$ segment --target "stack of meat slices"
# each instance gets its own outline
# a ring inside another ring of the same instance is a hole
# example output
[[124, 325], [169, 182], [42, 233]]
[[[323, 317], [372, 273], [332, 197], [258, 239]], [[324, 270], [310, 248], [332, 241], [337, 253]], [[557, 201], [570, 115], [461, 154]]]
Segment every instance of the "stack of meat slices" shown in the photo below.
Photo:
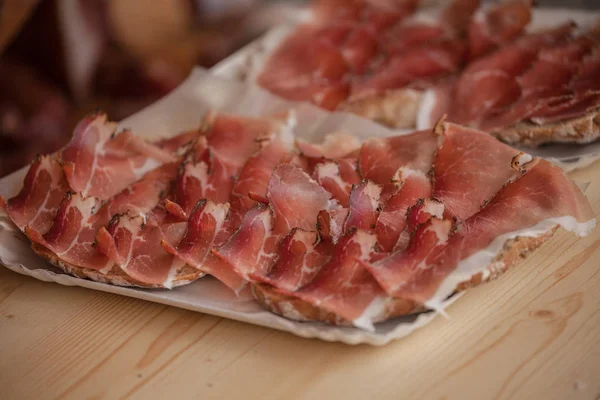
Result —
[[600, 137], [599, 113], [600, 109], [600, 26], [581, 32], [571, 23], [541, 32], [522, 36], [488, 55], [470, 63], [457, 78], [428, 92], [419, 119], [419, 126], [431, 126], [442, 114], [448, 114], [450, 119], [455, 122], [486, 130], [509, 143], [519, 143], [534, 146], [549, 142], [570, 142], [587, 143]]
[[344, 109], [394, 127], [410, 128], [415, 126], [417, 111], [424, 90], [459, 72], [467, 62], [491, 51], [521, 34], [531, 17], [530, 0], [508, 0], [498, 5], [479, 8], [479, 0], [454, 0], [442, 3], [438, 8], [419, 9], [419, 0], [393, 0], [381, 1], [359, 0], [320, 0], [313, 3], [314, 19], [310, 24], [300, 26], [284, 40], [270, 56], [257, 79], [259, 84], [277, 95], [293, 100], [308, 101], [327, 109]]
[[127, 132], [114, 135], [114, 126], [99, 115], [81, 121], [70, 144], [57, 155], [42, 157], [32, 164], [19, 195], [2, 203], [17, 226], [27, 235], [39, 255], [74, 275], [114, 284], [169, 288], [191, 282], [205, 274], [211, 274], [237, 293], [249, 285], [258, 301], [271, 311], [292, 319], [325, 321], [371, 329], [376, 322], [426, 309], [442, 310], [442, 302], [454, 292], [493, 278], [550, 237], [559, 225], [584, 236], [596, 225], [587, 199], [557, 166], [517, 151], [484, 133], [441, 121], [433, 129], [395, 137], [372, 139], [361, 144], [342, 133], [331, 134], [322, 144], [311, 144], [293, 137], [294, 119], [256, 119], [208, 113], [201, 128], [161, 142], [147, 143]]

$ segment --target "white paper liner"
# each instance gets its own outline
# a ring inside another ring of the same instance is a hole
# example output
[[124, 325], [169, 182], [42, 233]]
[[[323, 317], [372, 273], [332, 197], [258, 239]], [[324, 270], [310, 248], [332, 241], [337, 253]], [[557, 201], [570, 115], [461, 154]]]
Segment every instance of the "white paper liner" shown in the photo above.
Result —
[[[351, 327], [338, 327], [320, 323], [291, 321], [264, 310], [246, 292], [236, 298], [231, 291], [214, 279], [207, 277], [188, 285], [172, 290], [153, 290], [119, 287], [68, 276], [37, 257], [30, 248], [28, 240], [12, 225], [4, 211], [0, 209], [0, 262], [13, 271], [45, 281], [71, 286], [80, 286], [197, 311], [290, 332], [299, 336], [353, 344], [366, 343], [374, 345], [383, 345], [394, 339], [404, 337], [433, 319], [436, 313], [432, 312], [398, 318], [376, 325], [373, 332]], [[244, 115], [262, 115], [286, 111], [293, 106], [298, 122], [297, 135], [306, 140], [320, 140], [325, 134], [342, 130], [362, 138], [391, 136], [399, 133], [374, 122], [346, 113], [330, 113], [309, 104], [298, 104], [280, 99], [255, 86], [247, 86], [239, 82], [220, 79], [201, 69], [196, 69], [181, 86], [163, 99], [122, 122], [118, 129], [130, 128], [134, 133], [147, 138], [165, 137], [198, 126], [204, 113], [211, 109]], [[9, 198], [15, 195], [21, 187], [27, 168], [22, 169], [0, 180], [0, 195]], [[458, 298], [459, 294], [442, 303], [444, 309]]]
[[[270, 55], [276, 49], [286, 36], [292, 32], [297, 23], [306, 22], [310, 15], [305, 10], [298, 13], [296, 24], [291, 22], [275, 27], [258, 39], [216, 65], [211, 69], [211, 73], [228, 79], [240, 81], [253, 86], [256, 85], [256, 79]], [[544, 158], [555, 163], [567, 172], [586, 167], [600, 158], [600, 141], [590, 144], [553, 144], [534, 149], [526, 147], [520, 148], [525, 152]], [[588, 27], [598, 22], [600, 15], [599, 11], [553, 8], [534, 8], [531, 21], [527, 28], [530, 32], [537, 31], [570, 21], [574, 21], [582, 28]], [[417, 121], [428, 121], [427, 114], [431, 107], [432, 92], [426, 90], [422, 105], [418, 112]], [[413, 130], [401, 129], [396, 132], [405, 133]], [[417, 124], [422, 126], [423, 122]]]

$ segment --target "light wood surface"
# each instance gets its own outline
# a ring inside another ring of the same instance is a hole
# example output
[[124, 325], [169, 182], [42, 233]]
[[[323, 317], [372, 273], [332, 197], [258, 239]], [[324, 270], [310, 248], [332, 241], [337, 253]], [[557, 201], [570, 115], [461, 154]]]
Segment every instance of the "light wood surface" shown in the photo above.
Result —
[[[227, 399], [243, 398], [308, 399], [383, 399], [600, 399], [600, 227], [592, 235], [580, 240], [561, 230], [535, 254], [498, 280], [471, 290], [449, 309], [450, 320], [439, 317], [432, 323], [408, 337], [380, 348], [363, 345], [357, 347], [298, 338], [290, 334], [119, 296], [37, 281], [0, 268], [0, 398], [5, 399], [114, 399], [118, 398]], [[571, 175], [578, 182], [592, 182], [587, 192], [597, 215], [600, 210], [600, 162]]]

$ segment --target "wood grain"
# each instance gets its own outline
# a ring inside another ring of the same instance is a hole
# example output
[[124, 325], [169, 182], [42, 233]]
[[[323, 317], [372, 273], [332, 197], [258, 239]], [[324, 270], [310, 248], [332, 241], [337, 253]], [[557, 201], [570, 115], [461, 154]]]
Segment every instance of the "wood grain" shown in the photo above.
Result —
[[[335, 398], [358, 399], [372, 398], [409, 399], [600, 399], [600, 228], [581, 240], [562, 230], [530, 258], [496, 281], [471, 290], [449, 309], [450, 319], [439, 318], [413, 335], [380, 348], [363, 345], [354, 347], [299, 338], [286, 333], [114, 295], [42, 282], [0, 268], [0, 397], [6, 399], [45, 399], [194, 398], [211, 399], [252, 398], [295, 399]], [[600, 210], [600, 162], [571, 175], [579, 182], [592, 182], [587, 193], [597, 214]]]

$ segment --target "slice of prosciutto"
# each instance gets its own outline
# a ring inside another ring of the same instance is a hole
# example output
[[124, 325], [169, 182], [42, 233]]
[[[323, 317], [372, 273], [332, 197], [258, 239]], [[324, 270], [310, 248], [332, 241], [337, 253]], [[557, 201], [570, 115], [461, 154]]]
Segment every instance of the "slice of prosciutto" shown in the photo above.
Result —
[[429, 179], [423, 172], [412, 170], [406, 167], [401, 167], [397, 172], [394, 178], [397, 189], [395, 191], [384, 204], [376, 220], [375, 229], [378, 239], [378, 246], [380, 251], [385, 252], [389, 252], [403, 244], [398, 244], [401, 235], [407, 227], [407, 213], [409, 208], [417, 203], [421, 199], [425, 199], [431, 196], [432, 187]]
[[483, 205], [494, 196], [503, 185], [521, 175], [526, 164], [532, 157], [501, 143], [486, 133], [449, 123], [439, 124], [443, 139], [434, 162], [434, 184], [433, 197], [444, 203], [448, 215], [463, 220], [477, 213]]
[[383, 138], [371, 139], [365, 142], [360, 150], [359, 163], [359, 170], [363, 179], [368, 179], [378, 184], [384, 185], [391, 183], [391, 179], [400, 167], [405, 167], [427, 173], [430, 169], [433, 161], [433, 157], [438, 145], [439, 136], [430, 129], [405, 135]]
[[296, 228], [306, 231], [315, 230], [319, 211], [331, 209], [330, 194], [298, 167], [288, 164], [282, 164], [276, 168], [269, 182], [267, 195], [268, 205], [260, 204], [253, 208], [244, 215], [240, 227], [223, 247], [213, 251], [218, 257], [229, 264], [243, 279], [248, 279], [250, 274], [261, 275], [268, 273], [276, 259], [279, 239]]
[[267, 274], [250, 274], [250, 280], [268, 283], [275, 287], [288, 291], [292, 291], [296, 290], [310, 282], [316, 275], [322, 266], [330, 259], [332, 250], [332, 242], [320, 238], [318, 233], [314, 231], [307, 231], [295, 228], [281, 241], [278, 251], [278, 257], [276, 262]]
[[278, 289], [283, 293], [305, 301], [319, 308], [331, 312], [358, 327], [369, 330], [373, 329], [372, 318], [361, 318], [370, 305], [385, 297], [385, 293], [369, 272], [362, 266], [361, 261], [367, 261], [376, 243], [376, 235], [362, 230], [357, 230], [340, 239], [333, 251], [332, 258], [318, 272], [311, 282], [297, 290], [293, 291]]
[[[313, 177], [324, 189], [328, 191], [339, 204], [346, 208], [349, 206], [350, 194], [352, 187], [360, 182], [360, 177], [358, 173], [354, 168], [349, 161], [343, 160], [338, 161], [327, 161], [317, 164], [314, 169]], [[345, 174], [342, 176], [342, 168], [345, 168]]]
[[178, 157], [173, 153], [146, 142], [128, 131], [116, 134], [116, 124], [107, 122], [105, 114], [88, 116], [79, 122], [68, 145], [61, 151], [60, 158], [70, 188], [85, 197], [93, 196], [101, 200], [108, 199], [139, 179], [147, 172], [163, 164], [177, 161]]
[[[557, 224], [581, 236], [588, 234], [595, 226], [594, 214], [589, 204], [579, 189], [559, 167], [543, 160], [535, 160], [535, 165], [518, 179], [503, 187], [481, 211], [464, 221], [456, 233], [448, 235], [446, 229], [425, 225], [420, 229], [424, 235], [414, 235], [407, 251], [394, 254], [387, 259], [374, 263], [369, 268], [388, 293], [394, 296], [414, 300], [431, 308], [440, 309], [442, 301], [453, 293], [459, 283], [467, 281], [473, 276], [486, 270], [497, 255], [503, 251], [506, 241], [516, 237], [536, 237], [550, 232]], [[421, 241], [430, 245], [419, 245]], [[423, 238], [426, 233], [430, 239]]]
[[365, 180], [358, 185], [354, 186], [350, 194], [349, 207], [349, 212], [344, 224], [344, 232], [349, 232], [356, 229], [360, 229], [372, 233], [375, 229], [381, 206], [380, 198], [382, 190], [382, 187], [370, 181]]
[[107, 225], [113, 216], [127, 213], [132, 217], [144, 219], [149, 212], [156, 206], [165, 190], [169, 187], [170, 182], [176, 175], [178, 163], [164, 165], [148, 173], [139, 181], [124, 190], [102, 205], [95, 197], [84, 197], [79, 193], [73, 194], [69, 191], [61, 202], [51, 228], [46, 232], [38, 230], [34, 225], [28, 225], [23, 229], [31, 241], [40, 245], [53, 252], [60, 260], [75, 266], [104, 272], [108, 272], [115, 264], [96, 248], [96, 235], [99, 229]]
[[182, 239], [188, 223], [171, 219], [163, 205], [159, 204], [146, 218], [140, 216], [118, 215], [112, 219], [106, 228], [101, 228], [96, 237], [98, 248], [103, 254], [118, 266], [129, 276], [135, 280], [148, 285], [170, 288], [174, 286], [177, 275], [186, 265], [185, 261], [167, 252], [161, 244], [165, 243], [165, 247], [174, 246]]
[[525, 28], [531, 19], [531, 0], [505, 0], [498, 4], [492, 4], [485, 7], [481, 8], [475, 13], [468, 29], [470, 59], [476, 59], [502, 45], [508, 43], [523, 33]]
[[239, 279], [232, 272], [227, 276], [220, 275], [214, 271], [207, 271], [204, 267], [208, 258], [212, 256], [210, 251], [214, 245], [223, 240], [223, 231], [227, 214], [229, 210], [229, 204], [225, 203], [217, 203], [204, 199], [199, 201], [190, 216], [185, 234], [178, 243], [174, 246], [166, 240], [162, 240], [161, 244], [166, 251], [184, 261], [189, 265], [201, 270], [205, 272], [214, 273], [216, 277], [232, 286], [237, 286]]
[[40, 156], [31, 165], [24, 179], [23, 186], [19, 193], [14, 197], [5, 201], [0, 196], [0, 203], [6, 210], [10, 218], [20, 230], [24, 230], [25, 226], [42, 233], [46, 233], [51, 227], [60, 203], [68, 190], [68, 185], [61, 166], [54, 156]]

